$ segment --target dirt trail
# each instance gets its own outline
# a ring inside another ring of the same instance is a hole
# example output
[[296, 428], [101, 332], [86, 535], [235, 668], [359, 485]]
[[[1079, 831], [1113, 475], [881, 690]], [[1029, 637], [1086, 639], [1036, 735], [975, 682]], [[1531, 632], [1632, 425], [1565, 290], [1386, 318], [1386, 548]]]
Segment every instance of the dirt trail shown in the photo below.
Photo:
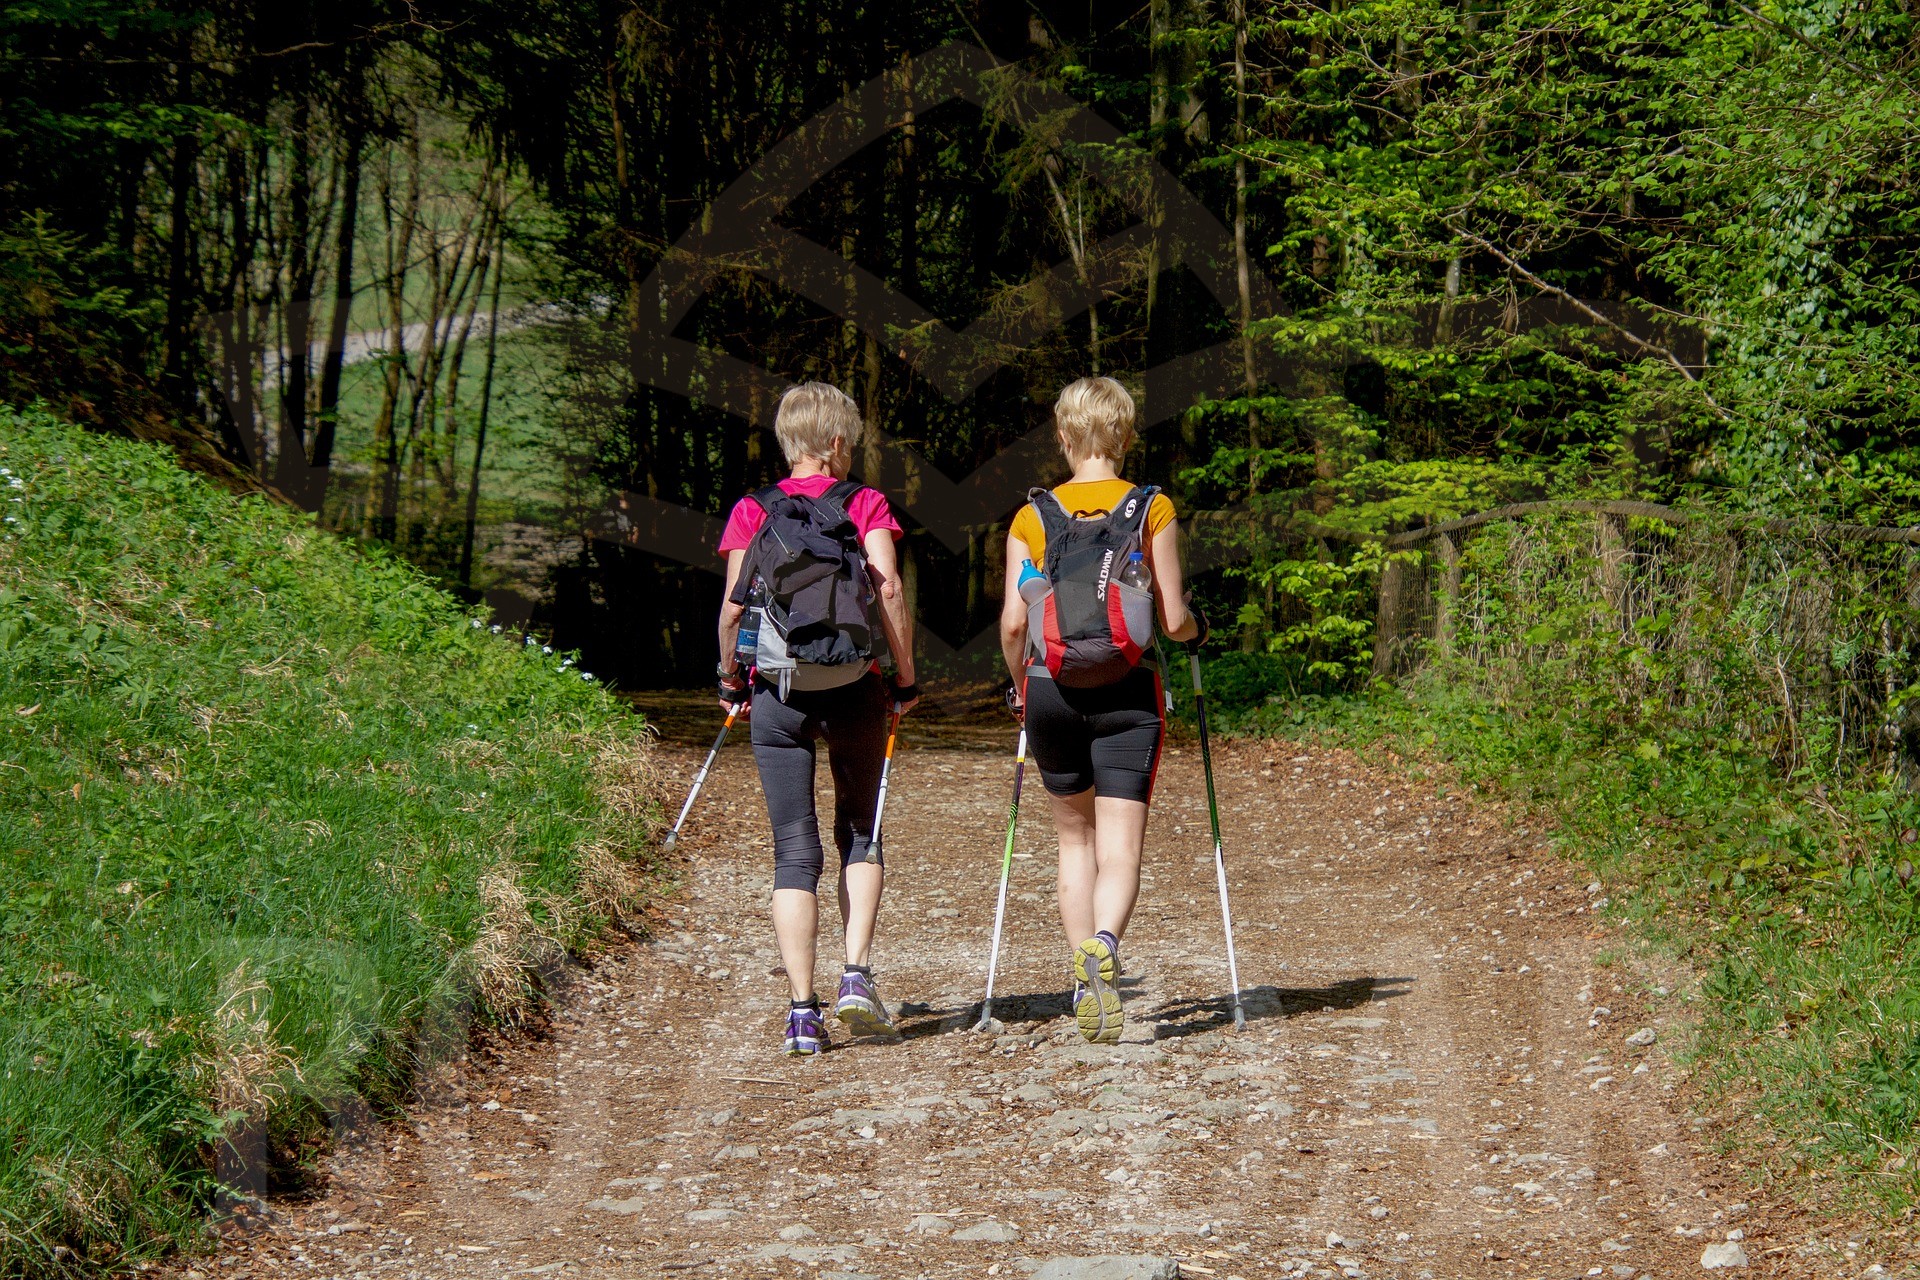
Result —
[[[784, 989], [765, 913], [771, 860], [748, 751], [730, 746], [685, 841], [692, 864], [656, 938], [610, 956], [563, 994], [549, 1036], [514, 1047], [384, 1144], [339, 1156], [326, 1194], [220, 1260], [226, 1273], [429, 1277], [722, 1275], [1147, 1277], [1151, 1276], [1628, 1277], [1700, 1274], [1703, 1248], [1735, 1237], [1754, 1274], [1842, 1274], [1781, 1243], [1704, 1152], [1664, 1049], [1627, 1043], [1642, 1026], [1627, 978], [1592, 962], [1604, 943], [1582, 875], [1491, 806], [1440, 797], [1342, 754], [1230, 743], [1217, 759], [1249, 1029], [1227, 1027], [1226, 976], [1197, 749], [1177, 742], [1163, 760], [1141, 907], [1124, 946], [1127, 1035], [1117, 1048], [1084, 1045], [1069, 1017], [1043, 792], [1030, 784], [1012, 885], [997, 1038], [969, 1033], [981, 992], [1011, 764], [1004, 726], [934, 742], [911, 733], [896, 763], [887, 845], [891, 876], [875, 961], [883, 995], [900, 1006], [903, 1042], [851, 1044], [809, 1062], [777, 1055]], [[662, 746], [675, 778], [691, 775], [710, 727], [699, 721]]]

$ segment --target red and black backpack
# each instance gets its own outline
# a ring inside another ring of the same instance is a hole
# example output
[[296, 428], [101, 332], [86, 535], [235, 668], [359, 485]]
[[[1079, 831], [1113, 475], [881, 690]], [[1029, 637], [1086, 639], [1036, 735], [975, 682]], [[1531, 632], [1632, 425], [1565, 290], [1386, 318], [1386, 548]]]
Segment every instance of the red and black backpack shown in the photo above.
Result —
[[1152, 590], [1138, 590], [1119, 581], [1134, 552], [1143, 550], [1148, 511], [1159, 490], [1154, 486], [1137, 486], [1108, 512], [1070, 513], [1054, 492], [1039, 487], [1028, 496], [1045, 532], [1044, 572], [1052, 589], [1029, 607], [1029, 635], [1036, 659], [1058, 683], [1071, 687], [1096, 687], [1116, 683], [1137, 667], [1155, 638]]

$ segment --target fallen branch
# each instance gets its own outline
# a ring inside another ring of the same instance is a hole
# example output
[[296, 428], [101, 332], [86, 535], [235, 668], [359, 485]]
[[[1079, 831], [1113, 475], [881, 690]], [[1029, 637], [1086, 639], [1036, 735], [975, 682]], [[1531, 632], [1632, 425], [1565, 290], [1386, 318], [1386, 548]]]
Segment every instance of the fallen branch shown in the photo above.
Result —
[[1731, 415], [1708, 394], [1691, 368], [1669, 349], [1643, 337], [1606, 316], [1575, 295], [1538, 277], [1492, 242], [1456, 224], [1450, 224], [1455, 233], [1484, 250], [1515, 274], [1540, 291], [1558, 297], [1595, 322], [1613, 330], [1639, 349], [1664, 360], [1690, 383], [1696, 386], [1708, 407], [1723, 420], [1730, 420]]

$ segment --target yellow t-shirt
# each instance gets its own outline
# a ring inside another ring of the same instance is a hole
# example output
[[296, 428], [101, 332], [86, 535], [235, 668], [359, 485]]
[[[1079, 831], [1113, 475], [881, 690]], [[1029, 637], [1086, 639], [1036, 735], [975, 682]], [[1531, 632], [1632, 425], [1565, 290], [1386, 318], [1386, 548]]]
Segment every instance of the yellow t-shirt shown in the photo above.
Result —
[[[1133, 489], [1132, 483], [1123, 479], [1061, 484], [1053, 491], [1068, 512], [1093, 514], [1110, 510]], [[1021, 508], [1011, 525], [1010, 536], [1023, 542], [1036, 566], [1045, 566], [1045, 532], [1039, 517], [1030, 502]], [[1176, 518], [1174, 506], [1164, 493], [1158, 493], [1152, 499], [1146, 522], [1146, 540], [1150, 541]]]

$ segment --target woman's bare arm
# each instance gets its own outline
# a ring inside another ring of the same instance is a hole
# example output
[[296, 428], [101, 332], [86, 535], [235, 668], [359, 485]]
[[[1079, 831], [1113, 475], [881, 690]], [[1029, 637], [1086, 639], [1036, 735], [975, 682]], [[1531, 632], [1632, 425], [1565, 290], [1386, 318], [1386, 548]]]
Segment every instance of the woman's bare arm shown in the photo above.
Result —
[[[874, 529], [867, 534], [863, 542], [870, 570], [874, 577], [880, 606], [881, 622], [891, 650], [897, 679], [904, 684], [916, 684], [916, 667], [913, 649], [913, 624], [900, 575], [896, 546], [892, 531], [885, 529]], [[907, 703], [904, 708], [909, 710], [914, 703]]]
[[1175, 642], [1185, 642], [1199, 636], [1199, 624], [1190, 611], [1186, 601], [1179, 552], [1178, 520], [1172, 520], [1149, 542], [1147, 560], [1153, 577], [1162, 633]]
[[1022, 539], [1010, 535], [1006, 542], [1005, 594], [1000, 623], [1000, 634], [1003, 657], [1016, 688], [1024, 688], [1025, 681], [1028, 617], [1027, 607], [1018, 590], [1021, 563], [1031, 558], [1031, 552]]
[[745, 607], [732, 602], [732, 595], [744, 562], [745, 549], [736, 549], [728, 552], [723, 599], [719, 615], [718, 633], [720, 670], [731, 672], [737, 666], [736, 653], [738, 632], [745, 613]]

